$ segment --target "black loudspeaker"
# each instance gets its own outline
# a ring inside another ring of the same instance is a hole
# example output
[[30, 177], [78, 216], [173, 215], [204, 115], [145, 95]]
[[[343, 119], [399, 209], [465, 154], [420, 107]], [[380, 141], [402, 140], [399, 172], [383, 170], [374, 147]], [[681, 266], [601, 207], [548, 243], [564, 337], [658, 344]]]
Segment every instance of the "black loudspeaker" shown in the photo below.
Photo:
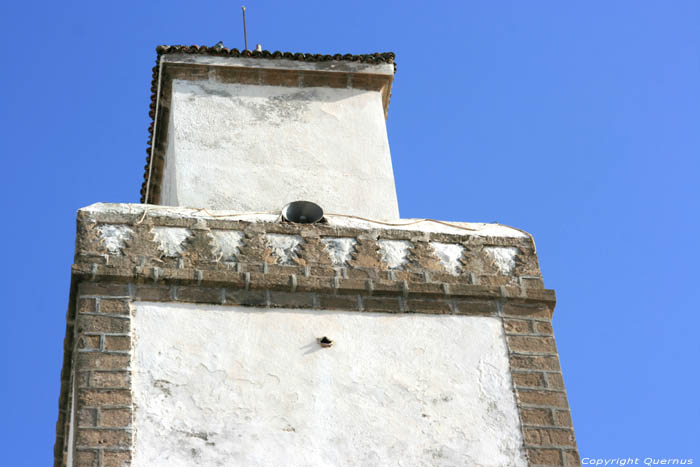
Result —
[[296, 223], [309, 224], [315, 223], [319, 221], [323, 218], [323, 211], [321, 207], [313, 202], [305, 201], [295, 201], [286, 205], [282, 210], [282, 217], [287, 221]]

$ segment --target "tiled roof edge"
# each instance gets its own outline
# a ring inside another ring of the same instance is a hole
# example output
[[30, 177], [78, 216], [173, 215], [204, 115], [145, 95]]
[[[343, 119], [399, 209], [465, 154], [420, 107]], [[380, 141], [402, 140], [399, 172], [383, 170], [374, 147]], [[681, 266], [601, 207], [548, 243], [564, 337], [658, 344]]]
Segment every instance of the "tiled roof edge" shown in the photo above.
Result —
[[260, 52], [247, 50], [229, 49], [225, 47], [213, 47], [193, 45], [188, 46], [180, 45], [160, 45], [155, 48], [157, 53], [156, 62], [152, 74], [151, 99], [149, 113], [151, 120], [149, 128], [149, 141], [146, 149], [147, 155], [146, 164], [144, 168], [144, 179], [141, 190], [141, 204], [149, 201], [145, 199], [151, 155], [151, 148], [154, 142], [154, 126], [159, 75], [160, 56], [173, 53], [197, 54], [204, 55], [269, 59], [283, 59], [312, 62], [334, 61], [352, 61], [373, 64], [379, 64], [383, 63], [394, 64], [394, 71], [396, 71], [395, 54], [391, 52], [355, 55], [351, 54], [338, 54], [332, 55], [284, 52], [276, 51], [272, 52], [265, 50]]
[[235, 48], [199, 46], [195, 45], [190, 46], [176, 45], [172, 46], [162, 45], [156, 48], [156, 52], [160, 55], [174, 53], [200, 54], [205, 55], [276, 59], [287, 59], [299, 61], [319, 62], [326, 61], [356, 61], [366, 63], [394, 63], [395, 55], [393, 52], [353, 55], [354, 54], [336, 54], [334, 55], [324, 54], [297, 53], [276, 51], [272, 52], [266, 50], [260, 51], [240, 50]]

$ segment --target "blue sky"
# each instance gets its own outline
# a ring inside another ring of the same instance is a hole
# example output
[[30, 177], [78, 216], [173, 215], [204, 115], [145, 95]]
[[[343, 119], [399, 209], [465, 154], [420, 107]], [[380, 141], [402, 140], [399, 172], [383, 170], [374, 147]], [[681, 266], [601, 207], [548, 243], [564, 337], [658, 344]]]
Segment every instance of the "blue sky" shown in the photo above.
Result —
[[[700, 463], [698, 386], [700, 382], [698, 247], [700, 236], [700, 2], [672, 1], [504, 2], [247, 2], [249, 41], [270, 50], [321, 53], [396, 52], [398, 66], [387, 125], [402, 216], [505, 223], [530, 231], [536, 239], [546, 286], [556, 290], [555, 332], [581, 457], [693, 457]], [[0, 101], [0, 154], [6, 175], [0, 189], [4, 215], [2, 239], [6, 261], [2, 271], [5, 333], [2, 344], [4, 419], [1, 427], [6, 465], [46, 465], [51, 461], [77, 208], [96, 202], [138, 202], [146, 150], [151, 74], [157, 44], [213, 44], [222, 39], [227, 46], [242, 48], [240, 5], [227, 2], [6, 2], [0, 22], [3, 56]]]

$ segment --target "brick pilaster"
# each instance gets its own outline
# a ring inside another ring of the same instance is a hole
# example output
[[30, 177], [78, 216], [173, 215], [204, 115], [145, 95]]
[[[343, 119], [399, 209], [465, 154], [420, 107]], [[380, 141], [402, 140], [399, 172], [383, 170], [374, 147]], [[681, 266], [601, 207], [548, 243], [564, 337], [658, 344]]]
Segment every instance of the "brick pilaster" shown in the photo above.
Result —
[[551, 319], [552, 309], [546, 306], [505, 303], [500, 307], [510, 360], [512, 380], [521, 422], [524, 444], [529, 462], [531, 466], [579, 466], [580, 462], [571, 421], [571, 417], [552, 329]]
[[92, 283], [79, 287], [77, 300], [76, 327], [77, 350], [74, 362], [76, 375], [75, 399], [74, 466], [79, 467], [121, 467], [130, 464], [132, 440], [132, 399], [130, 377], [130, 353], [131, 345], [129, 295], [122, 295], [125, 291], [122, 285], [99, 284], [99, 291]]

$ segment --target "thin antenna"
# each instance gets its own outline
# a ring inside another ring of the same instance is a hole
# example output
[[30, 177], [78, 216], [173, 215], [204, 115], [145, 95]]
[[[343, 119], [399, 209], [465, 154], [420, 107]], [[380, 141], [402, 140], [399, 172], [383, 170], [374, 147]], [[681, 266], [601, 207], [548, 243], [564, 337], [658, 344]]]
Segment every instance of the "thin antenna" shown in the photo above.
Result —
[[244, 37], [245, 50], [248, 50], [247, 41], [246, 21], [246, 17], [245, 13], [246, 11], [246, 7], [244, 6], [242, 6], [243, 23]]

